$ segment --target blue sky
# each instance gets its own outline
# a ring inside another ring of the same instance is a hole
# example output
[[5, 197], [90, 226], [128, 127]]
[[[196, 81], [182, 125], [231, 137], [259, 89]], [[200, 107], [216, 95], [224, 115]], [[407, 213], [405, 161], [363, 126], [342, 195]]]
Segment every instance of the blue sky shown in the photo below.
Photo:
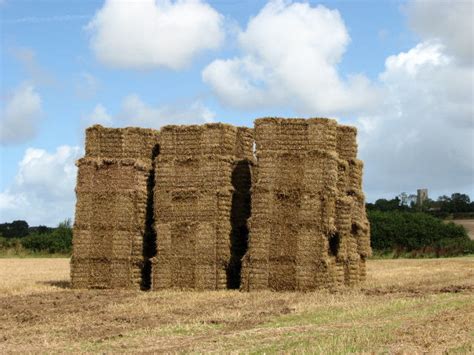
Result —
[[236, 1], [232, 0], [130, 1], [52, 1], [2, 0], [1, 5], [0, 130], [0, 221], [25, 218], [32, 224], [56, 225], [62, 219], [73, 216], [75, 172], [73, 162], [82, 155], [84, 127], [96, 122], [114, 126], [136, 125], [158, 127], [165, 124], [216, 121], [251, 126], [254, 119], [263, 116], [328, 116], [359, 127], [360, 156], [365, 162], [364, 188], [369, 201], [426, 186], [432, 197], [459, 191], [472, 195], [474, 178], [473, 115], [472, 1]]

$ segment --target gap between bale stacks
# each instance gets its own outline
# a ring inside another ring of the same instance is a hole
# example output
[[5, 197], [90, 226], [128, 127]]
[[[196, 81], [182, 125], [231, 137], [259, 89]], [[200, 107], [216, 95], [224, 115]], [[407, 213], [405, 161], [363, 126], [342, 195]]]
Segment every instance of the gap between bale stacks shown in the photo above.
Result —
[[365, 260], [371, 253], [369, 228], [362, 189], [362, 162], [357, 159], [356, 128], [339, 125], [331, 119], [294, 119], [266, 118], [255, 120], [255, 130], [223, 124], [209, 124], [198, 126], [165, 126], [160, 131], [137, 128], [113, 129], [94, 126], [86, 130], [86, 156], [78, 161], [77, 203], [71, 266], [72, 286], [79, 288], [140, 288], [157, 290], [171, 288], [205, 290], [240, 288], [247, 291], [263, 289], [303, 291], [356, 285], [365, 279]]

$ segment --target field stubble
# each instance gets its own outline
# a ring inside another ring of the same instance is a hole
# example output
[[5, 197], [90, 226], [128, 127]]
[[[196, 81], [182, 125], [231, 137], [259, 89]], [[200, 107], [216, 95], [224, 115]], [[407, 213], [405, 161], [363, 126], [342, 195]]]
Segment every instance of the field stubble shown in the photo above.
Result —
[[73, 290], [69, 288], [69, 259], [0, 259], [0, 352], [156, 352], [200, 352], [205, 351], [236, 352], [308, 351], [321, 353], [372, 352], [454, 352], [474, 352], [474, 257], [459, 258], [418, 260], [369, 260], [368, 265], [368, 280], [359, 289], [334, 292], [289, 293], [261, 292], [246, 293], [234, 291], [187, 292], [171, 291], [149, 292], [107, 290]]

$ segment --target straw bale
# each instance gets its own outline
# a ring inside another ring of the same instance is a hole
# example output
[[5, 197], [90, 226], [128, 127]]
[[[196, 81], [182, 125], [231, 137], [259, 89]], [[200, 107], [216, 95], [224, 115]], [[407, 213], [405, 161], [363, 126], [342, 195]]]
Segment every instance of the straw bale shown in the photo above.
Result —
[[73, 244], [74, 254], [83, 258], [113, 258], [124, 259], [131, 256], [136, 257], [142, 256], [143, 250], [143, 234], [137, 231], [133, 232], [127, 231], [100, 229], [86, 229], [82, 230], [75, 228], [74, 233]]
[[166, 157], [211, 155], [232, 156], [242, 159], [252, 159], [253, 153], [252, 130], [220, 123], [210, 123], [212, 124], [182, 126], [170, 125], [162, 127], [160, 133], [160, 155]]
[[336, 225], [336, 230], [341, 234], [346, 234], [350, 233], [352, 225], [351, 222], [353, 204], [353, 199], [348, 196], [343, 196], [338, 198], [336, 204], [337, 204]]
[[191, 222], [175, 222], [177, 223], [160, 224], [156, 226], [159, 238], [157, 245], [157, 255], [153, 258], [152, 285], [153, 290], [169, 288], [217, 289], [227, 287], [227, 268], [230, 257], [230, 245], [218, 243], [226, 238], [219, 238], [220, 234], [228, 236], [230, 229], [220, 227], [213, 223]]
[[338, 167], [338, 160], [337, 155], [333, 152], [319, 149], [309, 151], [305, 160], [303, 180], [305, 188], [313, 191], [317, 190], [321, 191], [330, 189], [334, 191], [337, 187]]
[[293, 261], [281, 260], [278, 262], [273, 262], [269, 268], [268, 284], [270, 289], [276, 291], [292, 291], [296, 290], [296, 263]]
[[206, 192], [202, 192], [197, 189], [180, 189], [168, 192], [159, 190], [155, 191], [155, 220], [162, 222], [162, 223], [183, 220], [191, 220], [205, 222], [215, 221], [218, 217], [225, 218], [230, 222], [230, 217], [232, 206], [232, 191], [219, 191], [214, 193]]
[[99, 125], [95, 125], [86, 129], [86, 141], [85, 148], [87, 157], [109, 158], [124, 159], [129, 158], [134, 159], [151, 160], [156, 154], [156, 150], [159, 145], [159, 131], [151, 129], [133, 127], [121, 128], [106, 128]]
[[352, 159], [356, 159], [357, 155], [357, 143], [356, 139], [357, 135], [357, 130], [355, 127], [342, 125], [337, 125], [337, 153], [340, 159], [348, 160]]
[[319, 289], [324, 289], [331, 288], [331, 283], [333, 282], [332, 277], [331, 267], [332, 267], [331, 259], [329, 258], [330, 257], [314, 261], [314, 272], [313, 276], [314, 280], [314, 288]]
[[71, 259], [72, 288], [97, 288], [101, 289], [110, 288], [139, 289], [141, 286], [141, 271], [143, 264], [143, 258], [133, 258], [131, 257], [123, 259], [97, 258], [78, 258], [73, 256]]
[[222, 156], [204, 155], [202, 156], [182, 156], [173, 159], [160, 156], [156, 159], [155, 166], [156, 181], [160, 184], [160, 190], [170, 190], [182, 188], [195, 188], [201, 191], [210, 190], [215, 190], [216, 187], [232, 186], [232, 176], [234, 165], [236, 162], [235, 158], [231, 156]]
[[330, 273], [331, 281], [332, 281], [329, 285], [330, 288], [336, 288], [340, 287], [344, 285], [345, 277], [345, 268], [344, 261], [338, 261], [335, 257], [331, 257], [333, 258], [330, 258]]
[[338, 159], [338, 163], [337, 184], [337, 189], [340, 194], [346, 194], [347, 191], [346, 191], [349, 185], [349, 164], [348, 160]]
[[360, 260], [348, 260], [344, 262], [344, 284], [347, 286], [352, 287], [356, 285], [360, 282]]
[[319, 118], [307, 119], [260, 118], [254, 121], [255, 126], [254, 131], [257, 148], [257, 151], [277, 151], [281, 152], [306, 151], [318, 149], [332, 151], [335, 149], [336, 130], [336, 121], [329, 119]]
[[250, 254], [246, 254], [243, 259], [242, 264], [242, 269], [241, 290], [247, 291], [262, 290], [268, 289], [269, 271], [268, 262], [264, 261], [256, 260], [251, 260]]

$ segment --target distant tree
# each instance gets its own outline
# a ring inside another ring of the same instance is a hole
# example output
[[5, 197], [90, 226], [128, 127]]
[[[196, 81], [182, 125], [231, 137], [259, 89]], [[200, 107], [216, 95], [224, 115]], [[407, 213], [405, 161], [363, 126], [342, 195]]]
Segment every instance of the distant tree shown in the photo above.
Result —
[[451, 196], [452, 213], [465, 212], [469, 212], [470, 208], [470, 199], [468, 195], [459, 193], [453, 193]]
[[70, 253], [72, 245], [72, 235], [71, 220], [67, 219], [59, 224], [51, 233], [43, 234], [37, 234], [39, 233], [32, 234], [21, 240], [22, 246], [27, 249], [37, 252], [60, 253]]
[[0, 224], [0, 234], [5, 238], [22, 238], [28, 235], [29, 233], [29, 227], [27, 222], [23, 220], [16, 220], [12, 222]]
[[61, 228], [72, 229], [72, 222], [70, 218], [68, 218], [58, 224], [58, 228]]
[[440, 210], [445, 213], [455, 213], [472, 212], [473, 210], [471, 206], [470, 199], [468, 195], [459, 193], [454, 193], [449, 197], [445, 195], [439, 197], [437, 202], [438, 202]]
[[419, 252], [428, 254], [433, 253], [437, 256], [445, 256], [467, 254], [474, 252], [474, 242], [469, 239], [463, 227], [452, 223], [446, 223], [439, 219], [421, 212], [385, 211], [368, 211], [371, 230], [371, 240], [372, 248], [377, 251], [382, 251]]
[[374, 208], [375, 210], [384, 211], [390, 211], [399, 210], [401, 205], [401, 200], [397, 197], [395, 197], [395, 198], [391, 200], [383, 199], [379, 199], [375, 201]]
[[50, 233], [55, 229], [53, 228], [42, 225], [38, 226], [29, 227], [29, 234], [46, 234]]

